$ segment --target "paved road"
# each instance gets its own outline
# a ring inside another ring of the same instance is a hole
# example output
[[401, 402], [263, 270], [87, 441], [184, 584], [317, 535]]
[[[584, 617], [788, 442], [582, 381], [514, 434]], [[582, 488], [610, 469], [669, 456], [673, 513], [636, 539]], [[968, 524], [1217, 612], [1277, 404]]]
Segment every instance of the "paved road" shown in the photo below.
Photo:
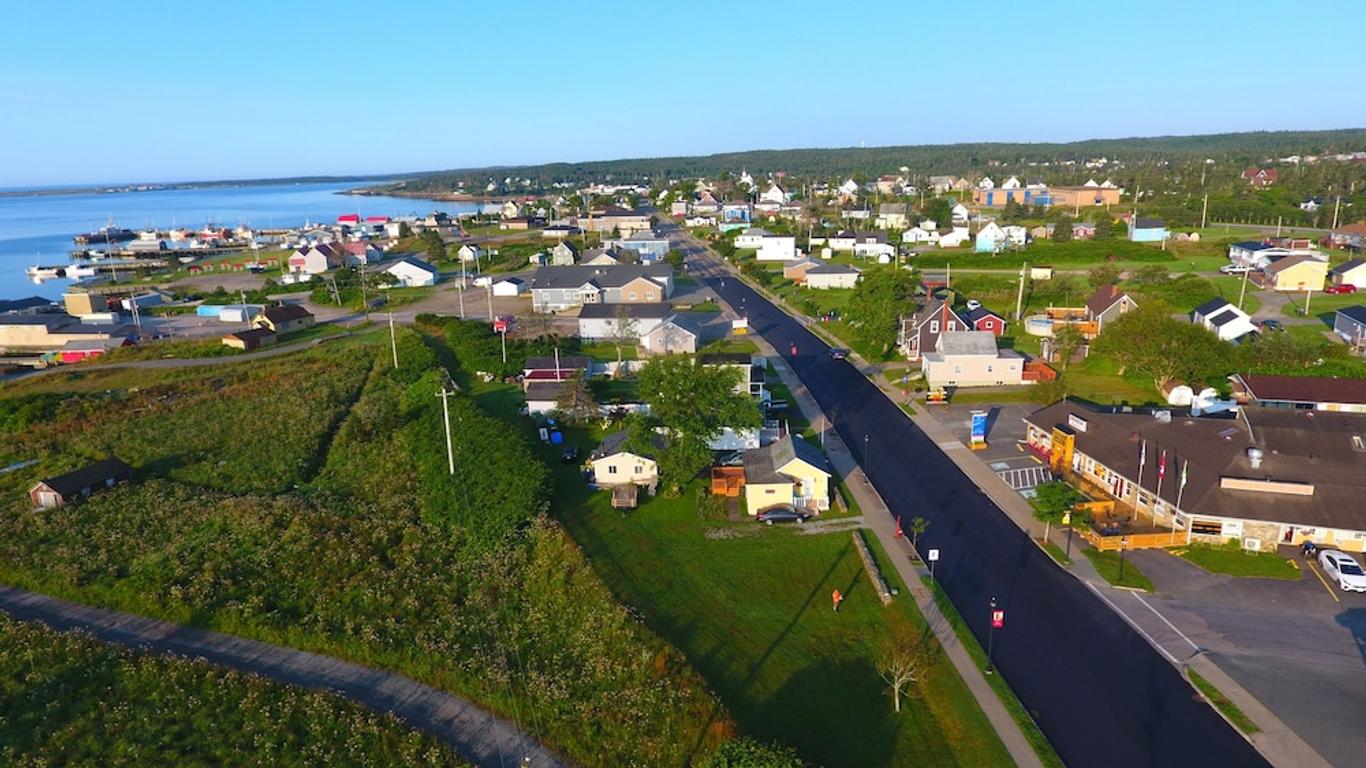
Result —
[[1006, 679], [1029, 708], [1066, 763], [1078, 766], [1265, 766], [1262, 756], [1194, 693], [1176, 669], [1078, 580], [1060, 569], [965, 476], [951, 460], [865, 377], [847, 363], [830, 360], [825, 343], [738, 279], [705, 278], [733, 306], [745, 306], [752, 331], [762, 334], [789, 363], [832, 419], [843, 441], [859, 450], [861, 464], [894, 515], [906, 519], [919, 514], [932, 522], [919, 545], [942, 550], [938, 573], [945, 588], [983, 645], [988, 644], [988, 601], [994, 595], [1007, 613], [1007, 628], [996, 637], [995, 660]]
[[260, 642], [76, 604], [0, 585], [0, 609], [18, 619], [41, 622], [60, 630], [83, 629], [101, 640], [125, 646], [206, 659], [215, 664], [266, 677], [279, 682], [338, 693], [372, 709], [390, 713], [448, 743], [462, 758], [485, 768], [507, 768], [511, 766], [566, 766], [570, 764], [515, 727], [464, 699], [440, 691], [403, 676], [327, 657]]

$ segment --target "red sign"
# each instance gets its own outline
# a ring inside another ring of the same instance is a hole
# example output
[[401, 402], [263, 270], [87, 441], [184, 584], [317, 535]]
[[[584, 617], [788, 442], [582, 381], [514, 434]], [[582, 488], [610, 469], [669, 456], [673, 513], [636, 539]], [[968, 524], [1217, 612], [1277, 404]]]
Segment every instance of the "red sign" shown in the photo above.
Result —
[[991, 624], [992, 628], [997, 629], [1003, 628], [1004, 624], [1005, 611], [997, 609], [992, 611], [991, 616]]

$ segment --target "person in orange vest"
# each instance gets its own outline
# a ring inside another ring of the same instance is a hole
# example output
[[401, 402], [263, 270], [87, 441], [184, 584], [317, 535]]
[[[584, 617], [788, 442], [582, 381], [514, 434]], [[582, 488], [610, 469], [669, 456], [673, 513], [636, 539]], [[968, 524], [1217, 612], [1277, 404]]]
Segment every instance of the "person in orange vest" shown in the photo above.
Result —
[[833, 611], [838, 612], [843, 596], [839, 590], [835, 589], [832, 593]]

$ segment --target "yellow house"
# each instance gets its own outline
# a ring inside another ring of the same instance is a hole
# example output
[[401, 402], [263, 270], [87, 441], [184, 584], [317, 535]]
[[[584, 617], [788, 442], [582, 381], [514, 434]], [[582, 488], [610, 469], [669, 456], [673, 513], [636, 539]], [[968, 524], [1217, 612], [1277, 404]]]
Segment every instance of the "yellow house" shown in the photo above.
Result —
[[624, 430], [607, 436], [593, 455], [590, 461], [593, 471], [595, 483], [602, 487], [609, 487], [627, 485], [645, 486], [653, 490], [658, 484], [658, 469], [656, 460], [652, 457], [633, 452], [624, 448], [628, 435]]
[[1264, 287], [1279, 291], [1323, 290], [1327, 277], [1328, 263], [1303, 254], [1297, 254], [1282, 258], [1268, 265], [1264, 270]]
[[744, 456], [745, 485], [744, 490], [748, 515], [754, 516], [766, 509], [780, 505], [788, 505], [811, 512], [819, 512], [829, 508], [829, 484], [830, 474], [826, 469], [826, 460], [819, 450], [800, 439], [789, 435], [766, 447], [749, 451]]

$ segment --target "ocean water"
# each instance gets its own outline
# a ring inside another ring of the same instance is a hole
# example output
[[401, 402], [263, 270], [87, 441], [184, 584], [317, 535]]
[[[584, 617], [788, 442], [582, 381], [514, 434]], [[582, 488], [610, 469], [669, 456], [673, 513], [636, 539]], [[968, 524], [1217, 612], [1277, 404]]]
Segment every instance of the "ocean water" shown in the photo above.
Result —
[[25, 273], [26, 268], [35, 264], [52, 265], [69, 263], [69, 251], [74, 250], [73, 235], [98, 229], [112, 221], [116, 226], [133, 229], [181, 227], [196, 230], [210, 223], [232, 228], [244, 223], [260, 228], [291, 227], [310, 222], [332, 223], [342, 214], [402, 216], [426, 214], [438, 209], [453, 215], [478, 209], [476, 204], [441, 202], [409, 198], [341, 195], [340, 191], [356, 188], [359, 184], [327, 183], [240, 186], [157, 191], [0, 197], [0, 300], [37, 295], [58, 300], [68, 283], [64, 280], [48, 280], [36, 285]]

